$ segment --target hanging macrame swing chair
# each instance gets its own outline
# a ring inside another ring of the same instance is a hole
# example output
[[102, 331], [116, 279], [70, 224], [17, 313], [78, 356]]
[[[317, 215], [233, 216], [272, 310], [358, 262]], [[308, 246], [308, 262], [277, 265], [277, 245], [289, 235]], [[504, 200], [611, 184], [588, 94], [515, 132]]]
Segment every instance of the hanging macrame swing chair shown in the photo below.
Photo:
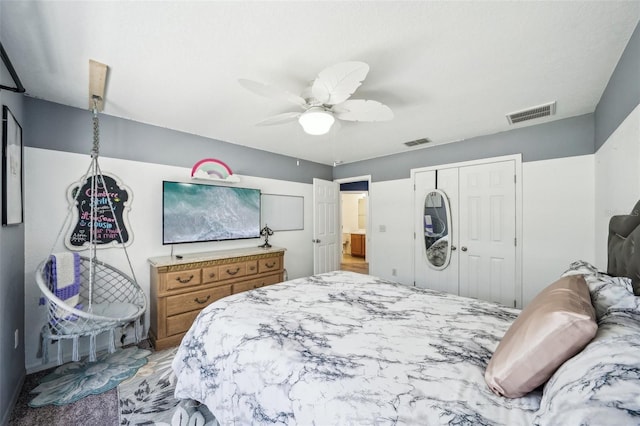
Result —
[[[98, 260], [94, 225], [98, 222], [97, 200], [106, 196], [112, 219], [116, 217], [111, 197], [106, 190], [99, 194], [100, 188], [107, 188], [98, 160], [99, 154], [99, 126], [97, 100], [94, 96], [93, 117], [93, 148], [91, 154], [91, 163], [74, 195], [74, 201], [70, 205], [68, 213], [48, 258], [38, 266], [35, 274], [37, 283], [44, 296], [41, 300], [46, 305], [47, 321], [41, 332], [41, 339], [43, 363], [48, 363], [48, 347], [50, 343], [58, 342], [57, 365], [63, 364], [61, 341], [72, 340], [73, 344], [72, 361], [79, 361], [79, 337], [89, 337], [89, 361], [96, 361], [96, 336], [105, 332], [109, 333], [108, 349], [110, 353], [115, 351], [115, 329], [122, 328], [123, 336], [125, 327], [133, 326], [135, 342], [139, 343], [142, 332], [141, 319], [146, 309], [147, 303], [145, 294], [137, 283], [122, 234], [121, 225], [115, 220], [120, 245], [124, 252], [131, 272], [130, 276], [116, 268]], [[88, 256], [81, 256], [77, 253], [54, 253], [56, 246], [72, 215], [73, 210], [76, 206], [82, 185], [88, 178], [91, 185]]]

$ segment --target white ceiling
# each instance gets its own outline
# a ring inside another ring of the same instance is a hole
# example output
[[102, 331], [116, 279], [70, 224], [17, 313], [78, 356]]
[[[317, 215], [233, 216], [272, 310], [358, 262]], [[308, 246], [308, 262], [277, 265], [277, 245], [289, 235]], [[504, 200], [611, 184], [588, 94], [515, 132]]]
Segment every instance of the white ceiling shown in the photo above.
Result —
[[[30, 96], [81, 108], [88, 108], [88, 60], [93, 59], [109, 66], [104, 113], [321, 163], [349, 162], [412, 150], [402, 143], [425, 137], [439, 144], [593, 112], [640, 17], [640, 2], [596, 1], [425, 2], [377, 1], [182, 2], [116, 1], [97, 2], [31, 1], [3, 1], [0, 5], [0, 38]], [[375, 99], [390, 106], [396, 117], [388, 123], [341, 123], [325, 136], [306, 136], [295, 121], [281, 126], [257, 127], [253, 124], [273, 114], [296, 110], [286, 103], [257, 96], [238, 85], [237, 78], [256, 80], [298, 93], [326, 66], [349, 60], [365, 61], [371, 66], [370, 74], [351, 99]], [[510, 127], [505, 114], [556, 100], [557, 115]]]

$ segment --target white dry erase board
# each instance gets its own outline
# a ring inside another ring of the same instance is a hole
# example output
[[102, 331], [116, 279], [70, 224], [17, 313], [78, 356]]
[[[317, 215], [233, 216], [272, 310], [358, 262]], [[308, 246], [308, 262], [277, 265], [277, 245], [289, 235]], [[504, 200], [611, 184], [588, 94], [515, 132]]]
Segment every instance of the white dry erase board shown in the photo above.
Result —
[[304, 197], [300, 196], [269, 194], [263, 193], [261, 203], [262, 213], [261, 218], [262, 226], [267, 225], [274, 231], [304, 230]]

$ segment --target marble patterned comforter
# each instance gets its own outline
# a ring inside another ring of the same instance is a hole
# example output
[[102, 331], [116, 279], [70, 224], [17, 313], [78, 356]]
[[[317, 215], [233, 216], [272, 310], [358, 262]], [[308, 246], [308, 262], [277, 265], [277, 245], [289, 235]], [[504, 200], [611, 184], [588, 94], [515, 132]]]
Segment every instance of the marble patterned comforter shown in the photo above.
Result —
[[489, 390], [482, 375], [494, 350], [519, 311], [491, 303], [402, 285], [367, 275], [339, 271], [293, 280], [224, 298], [205, 308], [185, 336], [173, 362], [177, 378], [175, 397], [204, 402], [221, 424], [380, 425], [393, 424], [530, 425], [539, 406], [541, 393], [534, 392], [523, 398], [509, 399], [498, 397]]

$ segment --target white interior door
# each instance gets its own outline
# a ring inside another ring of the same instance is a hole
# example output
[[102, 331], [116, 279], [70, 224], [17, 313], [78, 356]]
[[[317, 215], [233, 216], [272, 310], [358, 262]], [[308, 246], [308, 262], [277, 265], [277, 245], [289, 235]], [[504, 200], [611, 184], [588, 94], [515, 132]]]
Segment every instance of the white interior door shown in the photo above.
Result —
[[516, 208], [515, 161], [508, 160], [494, 163], [459, 167], [459, 254], [460, 270], [459, 281], [460, 295], [498, 302], [508, 306], [516, 306]]
[[341, 240], [339, 207], [340, 203], [339, 183], [313, 178], [313, 189], [314, 221], [313, 233], [314, 253], [314, 274], [332, 271], [340, 269]]

